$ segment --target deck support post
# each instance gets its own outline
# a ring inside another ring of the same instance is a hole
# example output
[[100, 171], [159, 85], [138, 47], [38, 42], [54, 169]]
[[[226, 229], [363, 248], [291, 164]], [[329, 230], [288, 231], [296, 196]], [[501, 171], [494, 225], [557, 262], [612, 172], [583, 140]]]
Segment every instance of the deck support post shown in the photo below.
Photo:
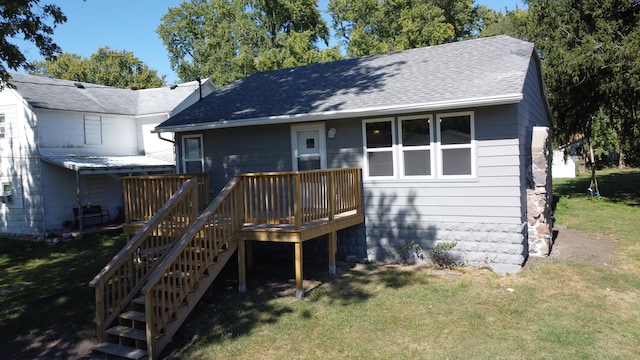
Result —
[[238, 243], [238, 250], [237, 248], [238, 254], [238, 278], [239, 276], [238, 283], [239, 281], [238, 289], [241, 294], [247, 291], [246, 278], [246, 255], [245, 240], [239, 238]]
[[330, 232], [328, 237], [329, 263], [329, 274], [334, 277], [337, 273], [336, 264], [337, 240], [337, 232], [335, 231]]
[[304, 298], [303, 275], [303, 261], [302, 242], [295, 242], [295, 266], [296, 288], [296, 297], [300, 299]]

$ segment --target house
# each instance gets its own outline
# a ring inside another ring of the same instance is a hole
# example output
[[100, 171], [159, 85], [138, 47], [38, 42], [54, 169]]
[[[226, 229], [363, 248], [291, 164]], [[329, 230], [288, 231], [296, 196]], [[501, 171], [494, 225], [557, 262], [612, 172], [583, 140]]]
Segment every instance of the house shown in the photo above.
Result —
[[339, 256], [353, 255], [374, 260], [386, 260], [415, 243], [426, 250], [441, 242], [456, 242], [451, 252], [459, 262], [479, 266], [488, 266], [499, 272], [517, 272], [530, 255], [547, 255], [551, 245], [550, 199], [551, 195], [550, 130], [552, 119], [543, 84], [540, 61], [533, 44], [506, 36], [496, 36], [397, 52], [259, 73], [218, 89], [201, 101], [172, 116], [154, 129], [158, 134], [175, 133], [178, 172], [210, 172], [214, 194], [237, 174], [355, 167], [362, 168], [362, 194], [365, 223], [338, 232]]
[[173, 134], [163, 134], [162, 138], [150, 132], [156, 125], [194, 103], [214, 89], [211, 81], [185, 83], [163, 88], [139, 90], [126, 89], [13, 73], [10, 82], [15, 88], [5, 87], [0, 93], [0, 180], [2, 184], [2, 203], [0, 207], [0, 233], [7, 235], [38, 235], [49, 229], [60, 229], [64, 223], [75, 220], [75, 213], [88, 215], [96, 211], [95, 216], [78, 219], [79, 224], [113, 220], [119, 217], [119, 210], [123, 204], [120, 176], [174, 172]]
[[552, 178], [576, 178], [576, 164], [572, 157], [565, 155], [564, 149], [559, 149], [553, 150], [552, 167]]

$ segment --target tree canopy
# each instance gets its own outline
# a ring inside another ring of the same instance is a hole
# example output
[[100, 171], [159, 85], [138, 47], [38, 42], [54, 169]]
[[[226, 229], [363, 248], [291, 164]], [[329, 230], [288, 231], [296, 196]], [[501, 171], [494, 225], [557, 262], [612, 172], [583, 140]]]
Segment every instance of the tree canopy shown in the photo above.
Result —
[[0, 0], [0, 90], [10, 80], [8, 69], [16, 70], [21, 67], [27, 65], [27, 59], [17, 45], [11, 42], [11, 39], [22, 39], [35, 44], [44, 58], [50, 58], [61, 51], [60, 47], [54, 43], [51, 36], [56, 26], [65, 22], [67, 19], [57, 5], [52, 4], [40, 5], [40, 0]]
[[315, 0], [195, 0], [170, 9], [163, 17], [157, 31], [168, 51], [172, 67], [180, 78], [185, 81], [200, 77], [209, 77], [218, 85], [226, 84], [259, 71], [304, 65], [342, 57], [338, 49], [319, 49], [318, 42], [328, 43], [329, 31], [321, 17]]
[[160, 87], [165, 85], [165, 76], [159, 77], [156, 70], [151, 69], [138, 58], [134, 56], [133, 52], [123, 50], [121, 51], [114, 50], [107, 46], [99, 49], [87, 59], [76, 54], [64, 53], [51, 60], [30, 63], [31, 74], [61, 79], [78, 81], [122, 88], [130, 87], [139, 89]]
[[605, 120], [612, 126], [617, 134], [618, 151], [620, 155], [620, 165], [624, 165], [625, 152], [637, 158], [640, 154], [640, 129], [638, 111], [640, 103], [640, 62], [637, 57], [640, 46], [640, 0], [569, 1], [553, 0], [528, 0], [529, 37], [536, 45], [543, 59], [545, 78], [550, 100], [555, 113], [557, 134], [566, 140], [578, 133], [585, 134], [589, 140], [594, 138], [593, 129], [603, 127], [594, 123]]
[[362, 56], [439, 44], [470, 38], [478, 33], [485, 24], [482, 16], [492, 13], [487, 7], [473, 5], [473, 0], [329, 0], [329, 10], [337, 36], [343, 40], [348, 56]]

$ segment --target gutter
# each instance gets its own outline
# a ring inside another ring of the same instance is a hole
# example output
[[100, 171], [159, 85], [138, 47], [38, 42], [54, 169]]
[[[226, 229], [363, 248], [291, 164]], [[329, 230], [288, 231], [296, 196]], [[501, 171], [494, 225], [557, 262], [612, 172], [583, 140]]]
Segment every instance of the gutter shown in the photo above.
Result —
[[151, 133], [197, 131], [224, 128], [244, 127], [249, 126], [292, 123], [352, 118], [361, 117], [373, 117], [393, 115], [400, 113], [408, 113], [430, 111], [449, 110], [454, 108], [516, 104], [523, 100], [523, 93], [516, 93], [499, 96], [474, 98], [459, 100], [412, 104], [396, 106], [389, 106], [365, 108], [361, 109], [331, 111], [311, 113], [253, 118], [234, 120], [227, 120], [196, 124], [167, 126], [159, 128], [155, 128]]

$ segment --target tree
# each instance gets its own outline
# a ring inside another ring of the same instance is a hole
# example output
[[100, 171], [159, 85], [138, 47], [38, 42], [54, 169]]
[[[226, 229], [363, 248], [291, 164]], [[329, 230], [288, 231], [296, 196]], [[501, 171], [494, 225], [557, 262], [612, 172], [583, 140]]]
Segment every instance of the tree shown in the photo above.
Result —
[[0, 0], [0, 42], [0, 90], [7, 84], [10, 78], [7, 68], [15, 70], [28, 64], [25, 56], [15, 44], [11, 43], [11, 39], [21, 35], [25, 41], [34, 43], [38, 48], [42, 57], [49, 59], [61, 51], [60, 47], [54, 43], [51, 37], [56, 26], [67, 21], [59, 6], [53, 4], [39, 5], [40, 0]]
[[91, 83], [122, 88], [130, 87], [139, 89], [160, 87], [165, 85], [165, 76], [159, 77], [156, 70], [151, 69], [138, 58], [134, 56], [133, 52], [123, 50], [121, 51], [113, 50], [108, 46], [100, 49], [89, 58], [83, 58], [79, 55], [65, 53], [51, 60], [31, 63], [30, 66], [33, 70], [29, 73], [43, 76]]
[[[598, 129], [594, 122], [606, 120], [614, 124], [617, 134], [622, 165], [625, 152], [638, 153], [637, 135], [639, 130], [638, 110], [640, 89], [640, 64], [636, 54], [640, 46], [640, 0], [603, 0], [598, 2], [547, 0], [528, 0], [528, 9], [531, 37], [536, 44], [543, 60], [545, 80], [557, 124], [556, 132], [566, 139], [577, 133], [583, 133], [589, 141], [594, 138], [593, 129]], [[607, 117], [598, 116], [602, 110]]]
[[329, 10], [337, 36], [342, 39], [347, 48], [347, 55], [353, 57], [387, 52], [440, 44], [465, 39], [476, 35], [481, 30], [484, 23], [481, 15], [489, 13], [485, 7], [473, 6], [473, 0], [329, 0]]
[[218, 85], [223, 85], [252, 74], [258, 71], [310, 64], [340, 56], [338, 49], [326, 49], [321, 51], [316, 44], [320, 42], [328, 42], [328, 29], [317, 8], [315, 0], [195, 0], [170, 9], [163, 17], [157, 31], [168, 51], [172, 68], [182, 80], [190, 80], [199, 77], [209, 77]]
[[529, 39], [528, 29], [529, 25], [528, 11], [526, 9], [522, 9], [516, 6], [514, 10], [508, 10], [503, 13], [499, 13], [494, 11], [487, 13], [483, 16], [483, 19], [491, 19], [486, 21], [480, 35], [484, 37], [499, 35], [507, 35], [519, 39], [525, 40]]

